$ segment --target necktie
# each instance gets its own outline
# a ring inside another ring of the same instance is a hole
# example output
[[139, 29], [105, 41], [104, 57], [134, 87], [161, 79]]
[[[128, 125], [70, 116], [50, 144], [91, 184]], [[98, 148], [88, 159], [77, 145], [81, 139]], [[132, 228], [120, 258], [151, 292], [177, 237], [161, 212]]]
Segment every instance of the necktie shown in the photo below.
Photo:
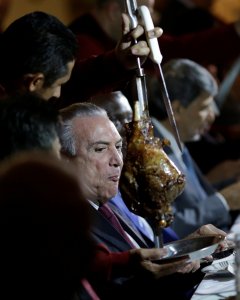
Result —
[[99, 211], [112, 225], [122, 236], [126, 241], [132, 248], [136, 248], [135, 247], [131, 241], [122, 227], [119, 221], [116, 216], [112, 210], [107, 204], [103, 204], [99, 209]]

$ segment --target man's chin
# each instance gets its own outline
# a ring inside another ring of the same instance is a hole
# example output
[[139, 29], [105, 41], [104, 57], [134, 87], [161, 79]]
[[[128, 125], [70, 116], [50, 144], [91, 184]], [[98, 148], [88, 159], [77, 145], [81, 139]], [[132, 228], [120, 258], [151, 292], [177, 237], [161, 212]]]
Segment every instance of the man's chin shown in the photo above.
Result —
[[108, 193], [108, 200], [115, 197], [117, 195], [118, 191], [118, 189], [114, 190], [110, 190], [112, 191]]

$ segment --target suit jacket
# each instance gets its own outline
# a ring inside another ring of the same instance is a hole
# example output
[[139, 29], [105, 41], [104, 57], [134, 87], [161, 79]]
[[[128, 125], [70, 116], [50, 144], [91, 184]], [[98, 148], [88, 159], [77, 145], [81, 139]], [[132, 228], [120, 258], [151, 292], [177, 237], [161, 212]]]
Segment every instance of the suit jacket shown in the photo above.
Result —
[[[112, 274], [106, 282], [105, 277], [100, 275], [93, 270], [89, 276], [89, 280], [94, 289], [102, 300], [123, 299], [136, 299], [143, 300], [148, 299], [155, 300], [159, 299], [160, 295], [164, 298], [170, 297], [174, 297], [174, 299], [183, 300], [191, 299], [190, 298], [189, 290], [190, 292], [194, 286], [200, 282], [204, 275], [201, 271], [188, 274], [175, 273], [175, 274], [162, 277], [158, 280], [156, 280], [146, 272], [140, 271], [133, 275], [131, 264], [129, 264], [127, 269], [125, 264], [125, 270], [121, 270], [121, 262], [116, 267], [123, 272], [121, 274], [118, 272]], [[124, 257], [126, 251], [131, 250], [131, 247], [111, 224], [108, 220], [101, 215], [97, 210], [91, 207], [92, 222], [92, 227], [91, 231], [94, 238], [98, 243], [104, 244], [106, 248], [115, 253], [118, 254], [119, 262], [121, 259], [121, 251]], [[141, 247], [147, 247], [147, 245], [137, 238], [137, 236], [132, 235], [132, 229], [125, 227], [125, 230], [138, 242]]]
[[[92, 218], [94, 221], [94, 225], [92, 228], [92, 233], [95, 240], [99, 243], [105, 244], [110, 251], [115, 252], [127, 251], [133, 248], [128, 244], [121, 234], [117, 231], [107, 219], [94, 208], [91, 210]], [[142, 237], [139, 237], [139, 234], [132, 228], [118, 215], [117, 216], [123, 228], [137, 243], [141, 248], [153, 247], [155, 245], [149, 241], [144, 241]]]
[[[151, 227], [150, 223], [146, 224], [141, 221], [141, 217], [140, 217], [129, 211], [129, 210], [125, 204], [121, 196], [121, 195], [120, 191], [114, 198], [110, 199], [109, 204], [113, 210], [117, 213], [118, 213], [119, 217], [121, 216], [125, 222], [135, 229], [135, 231], [139, 233], [144, 240], [151, 246], [152, 242], [154, 239], [153, 235], [154, 233], [152, 228]], [[164, 244], [171, 242], [175, 240], [180, 239], [179, 238], [172, 228], [168, 227], [169, 228], [164, 228], [162, 231], [162, 239]], [[151, 231], [150, 233], [149, 231], [149, 227]], [[144, 221], [147, 222], [147, 220]]]
[[[222, 200], [221, 197], [213, 187], [209, 183], [202, 174], [198, 167], [190, 157], [194, 171], [198, 181], [198, 183], [205, 193], [205, 197], [199, 194], [196, 188], [196, 184], [189, 169], [171, 149], [166, 147], [165, 150], [169, 157], [182, 172], [182, 173], [186, 175], [186, 184], [184, 190], [173, 203], [174, 209], [174, 219], [172, 227], [178, 234], [180, 237], [184, 237], [196, 230], [202, 225], [210, 223], [223, 230], [228, 230], [230, 225], [231, 220], [229, 210]], [[164, 134], [161, 130], [160, 123], [153, 117], [153, 123], [156, 137], [171, 139], [171, 144], [175, 143], [170, 133], [166, 135], [166, 128]]]

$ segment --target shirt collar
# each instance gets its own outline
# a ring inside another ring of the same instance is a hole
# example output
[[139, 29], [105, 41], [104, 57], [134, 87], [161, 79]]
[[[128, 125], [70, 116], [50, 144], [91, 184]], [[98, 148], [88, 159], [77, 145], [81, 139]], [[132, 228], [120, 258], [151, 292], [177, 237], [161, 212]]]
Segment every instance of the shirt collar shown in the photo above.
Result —
[[99, 209], [99, 205], [98, 205], [90, 200], [88, 200], [90, 204], [94, 209], [98, 210]]

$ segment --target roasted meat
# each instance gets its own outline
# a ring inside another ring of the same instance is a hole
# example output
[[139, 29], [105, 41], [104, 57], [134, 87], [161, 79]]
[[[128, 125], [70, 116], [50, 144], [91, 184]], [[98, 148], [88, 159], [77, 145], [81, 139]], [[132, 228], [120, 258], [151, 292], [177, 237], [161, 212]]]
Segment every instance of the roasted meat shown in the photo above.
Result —
[[185, 177], [169, 158], [163, 149], [164, 144], [167, 142], [153, 136], [153, 128], [150, 119], [141, 118], [140, 120], [135, 120], [127, 124], [127, 151], [120, 181], [120, 189], [124, 200], [131, 211], [141, 216], [149, 218], [159, 226], [163, 228], [170, 225], [173, 219], [171, 204], [176, 198], [183, 191], [185, 183]]

